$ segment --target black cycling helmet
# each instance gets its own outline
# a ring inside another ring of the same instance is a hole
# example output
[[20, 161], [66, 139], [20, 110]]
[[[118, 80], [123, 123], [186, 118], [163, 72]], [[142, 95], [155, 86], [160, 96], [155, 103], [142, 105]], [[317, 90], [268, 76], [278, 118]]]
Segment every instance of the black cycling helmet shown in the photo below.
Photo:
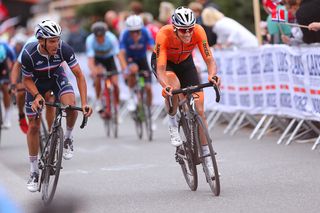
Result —
[[108, 30], [108, 26], [106, 25], [107, 24], [101, 21], [97, 22], [95, 22], [91, 27], [92, 34], [93, 32], [95, 36], [99, 36], [104, 35], [107, 30]]

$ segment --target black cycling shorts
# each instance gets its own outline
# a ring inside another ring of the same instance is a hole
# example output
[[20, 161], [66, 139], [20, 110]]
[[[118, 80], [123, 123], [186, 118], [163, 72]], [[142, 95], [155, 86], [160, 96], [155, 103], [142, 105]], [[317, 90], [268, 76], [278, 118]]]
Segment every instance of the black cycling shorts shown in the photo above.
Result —
[[117, 70], [115, 62], [113, 55], [112, 57], [106, 58], [101, 58], [95, 57], [95, 63], [96, 65], [101, 64], [106, 70], [108, 72], [116, 71]]
[[[197, 70], [194, 63], [192, 56], [190, 55], [187, 59], [178, 64], [174, 64], [173, 62], [167, 60], [166, 72], [167, 71], [171, 71], [175, 73], [178, 78], [180, 82], [181, 88], [185, 88], [186, 87], [200, 84], [200, 81]], [[151, 64], [153, 73], [157, 76], [156, 73], [156, 55], [157, 54], [153, 53], [151, 59]]]
[[147, 58], [145, 57], [146, 58], [138, 59], [133, 59], [133, 60], [129, 62], [129, 66], [133, 63], [137, 64], [139, 71], [146, 71], [150, 74], [147, 77], [143, 75], [139, 75], [142, 76], [143, 76], [146, 83], [151, 83], [152, 81], [151, 72], [149, 68], [148, 61], [147, 63]]

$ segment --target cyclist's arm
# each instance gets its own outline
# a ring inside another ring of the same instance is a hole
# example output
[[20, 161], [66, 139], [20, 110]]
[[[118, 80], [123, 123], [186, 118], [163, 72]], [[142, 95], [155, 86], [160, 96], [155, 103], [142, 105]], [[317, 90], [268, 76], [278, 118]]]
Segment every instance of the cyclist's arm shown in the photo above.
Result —
[[123, 74], [124, 72], [127, 68], [126, 55], [125, 49], [120, 49], [120, 51], [118, 55], [117, 56], [119, 60], [122, 71]]
[[168, 82], [166, 74], [167, 56], [166, 39], [167, 39], [165, 35], [161, 34], [160, 36], [158, 33], [156, 40], [155, 50], [157, 61], [157, 68], [156, 73], [157, 71], [158, 80], [162, 87], [165, 88], [168, 86], [169, 86], [167, 82]]
[[94, 60], [95, 53], [93, 47], [93, 34], [92, 34], [88, 36], [86, 40], [86, 53], [88, 60], [88, 66], [92, 75], [95, 76], [96, 73], [98, 73], [98, 69], [95, 63], [95, 58]]
[[207, 66], [208, 74], [208, 79], [212, 79], [213, 76], [216, 76], [217, 72], [216, 65], [214, 58], [213, 58], [211, 50], [209, 46], [205, 32], [203, 28], [201, 27], [199, 27], [197, 32], [198, 46], [198, 47], [205, 62]]
[[18, 79], [20, 74], [21, 67], [21, 63], [18, 61], [16, 61], [13, 66], [12, 69], [10, 77], [10, 81], [12, 85], [13, 83], [13, 85], [17, 84]]
[[76, 77], [77, 85], [79, 90], [81, 101], [82, 107], [88, 106], [87, 105], [87, 87], [85, 78], [81, 69], [79, 65], [80, 64], [78, 64], [71, 68], [71, 70]]

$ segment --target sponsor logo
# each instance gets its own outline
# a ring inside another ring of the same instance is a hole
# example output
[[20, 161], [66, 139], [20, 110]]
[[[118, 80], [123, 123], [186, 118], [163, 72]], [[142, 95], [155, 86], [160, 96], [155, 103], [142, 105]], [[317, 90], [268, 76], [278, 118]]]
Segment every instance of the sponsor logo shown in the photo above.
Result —
[[268, 94], [267, 95], [267, 106], [270, 107], [276, 107], [276, 94], [274, 93], [270, 93]]
[[232, 106], [236, 106], [237, 105], [236, 96], [235, 94], [228, 94], [229, 104]]
[[290, 93], [282, 93], [284, 94], [280, 94], [280, 105], [281, 107], [292, 108], [292, 102]]
[[233, 59], [232, 58], [228, 58], [225, 60], [226, 66], [226, 74], [229, 75], [233, 75]]
[[266, 73], [272, 73], [273, 71], [273, 66], [272, 53], [265, 53], [267, 54], [263, 54], [262, 57], [264, 65], [263, 68], [263, 72]]
[[160, 44], [157, 44], [156, 47], [156, 56], [158, 59], [160, 52], [160, 46], [161, 48]]
[[60, 85], [62, 86], [66, 84], [66, 82], [65, 81], [61, 81]]
[[304, 75], [304, 70], [303, 66], [302, 57], [300, 56], [291, 56], [291, 66], [292, 74], [297, 75]]
[[203, 40], [202, 43], [206, 57], [209, 57], [210, 55], [209, 48], [207, 44], [207, 41]]
[[254, 98], [254, 106], [257, 107], [262, 107], [263, 105], [263, 94], [255, 94], [253, 98]]
[[237, 61], [238, 63], [237, 71], [238, 75], [245, 75], [247, 74], [246, 59], [245, 57], [239, 57]]
[[294, 101], [295, 107], [297, 110], [305, 112], [306, 110], [307, 101], [307, 97], [305, 96], [294, 95], [294, 99], [293, 97]]
[[70, 61], [74, 59], [76, 57], [72, 54], [70, 57]]
[[61, 60], [60, 59], [56, 60], [54, 58], [53, 62], [61, 62]]
[[320, 99], [314, 98], [310, 99], [312, 100], [312, 104], [313, 106], [314, 112], [319, 113], [320, 113]]
[[240, 105], [245, 107], [249, 107], [250, 105], [250, 98], [249, 94], [245, 94], [247, 95], [240, 95]]
[[258, 56], [254, 56], [249, 58], [250, 69], [252, 74], [260, 74], [261, 72], [261, 68], [260, 61]]
[[279, 73], [280, 72], [288, 72], [289, 66], [289, 64], [287, 60], [287, 54], [283, 52], [277, 52], [275, 53], [276, 55], [276, 59]]
[[307, 55], [307, 64], [310, 75], [311, 76], [320, 76], [320, 55], [316, 55], [312, 54], [314, 55]]
[[36, 62], [36, 65], [40, 65], [44, 63], [43, 61], [40, 61]]
[[59, 55], [55, 54], [54, 57], [54, 59], [56, 59], [60, 58]]

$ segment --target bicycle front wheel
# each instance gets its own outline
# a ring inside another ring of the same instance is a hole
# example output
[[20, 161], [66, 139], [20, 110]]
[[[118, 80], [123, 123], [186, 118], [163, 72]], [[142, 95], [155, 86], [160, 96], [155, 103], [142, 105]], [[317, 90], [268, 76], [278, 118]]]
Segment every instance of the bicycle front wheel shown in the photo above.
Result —
[[179, 132], [183, 143], [184, 144], [179, 147], [177, 147], [176, 154], [176, 160], [180, 165], [185, 179], [189, 187], [192, 191], [196, 190], [198, 186], [198, 178], [196, 166], [194, 158], [194, 150], [192, 146], [191, 139], [191, 132], [188, 124], [184, 116], [182, 116], [179, 122]]
[[134, 113], [134, 118], [136, 131], [139, 139], [142, 139], [143, 133], [143, 127], [144, 113], [142, 105], [138, 105], [136, 111]]
[[149, 141], [152, 141], [153, 137], [152, 123], [151, 108], [150, 106], [146, 106], [146, 104], [144, 108], [145, 110], [145, 117], [146, 133]]
[[[216, 154], [214, 150], [213, 151], [212, 141], [210, 137], [206, 126], [199, 115], [196, 118], [195, 133], [195, 139], [199, 148], [198, 151], [199, 149], [200, 156], [202, 160], [202, 164], [206, 178], [211, 190], [214, 194], [214, 195], [219, 196], [220, 192], [220, 182], [218, 169], [217, 162], [215, 156]], [[209, 150], [209, 154], [205, 156], [204, 155], [202, 148], [202, 144], [206, 144], [207, 142]], [[207, 141], [201, 141], [201, 139]], [[211, 163], [212, 161], [212, 165], [210, 165]], [[202, 138], [201, 136], [202, 133]]]
[[59, 127], [53, 134], [48, 146], [49, 151], [48, 154], [49, 154], [47, 159], [45, 163], [43, 173], [44, 171], [44, 177], [42, 185], [42, 198], [45, 204], [49, 204], [52, 200], [54, 196], [56, 189], [60, 173], [61, 165], [62, 161], [63, 145], [63, 131], [61, 127]]

